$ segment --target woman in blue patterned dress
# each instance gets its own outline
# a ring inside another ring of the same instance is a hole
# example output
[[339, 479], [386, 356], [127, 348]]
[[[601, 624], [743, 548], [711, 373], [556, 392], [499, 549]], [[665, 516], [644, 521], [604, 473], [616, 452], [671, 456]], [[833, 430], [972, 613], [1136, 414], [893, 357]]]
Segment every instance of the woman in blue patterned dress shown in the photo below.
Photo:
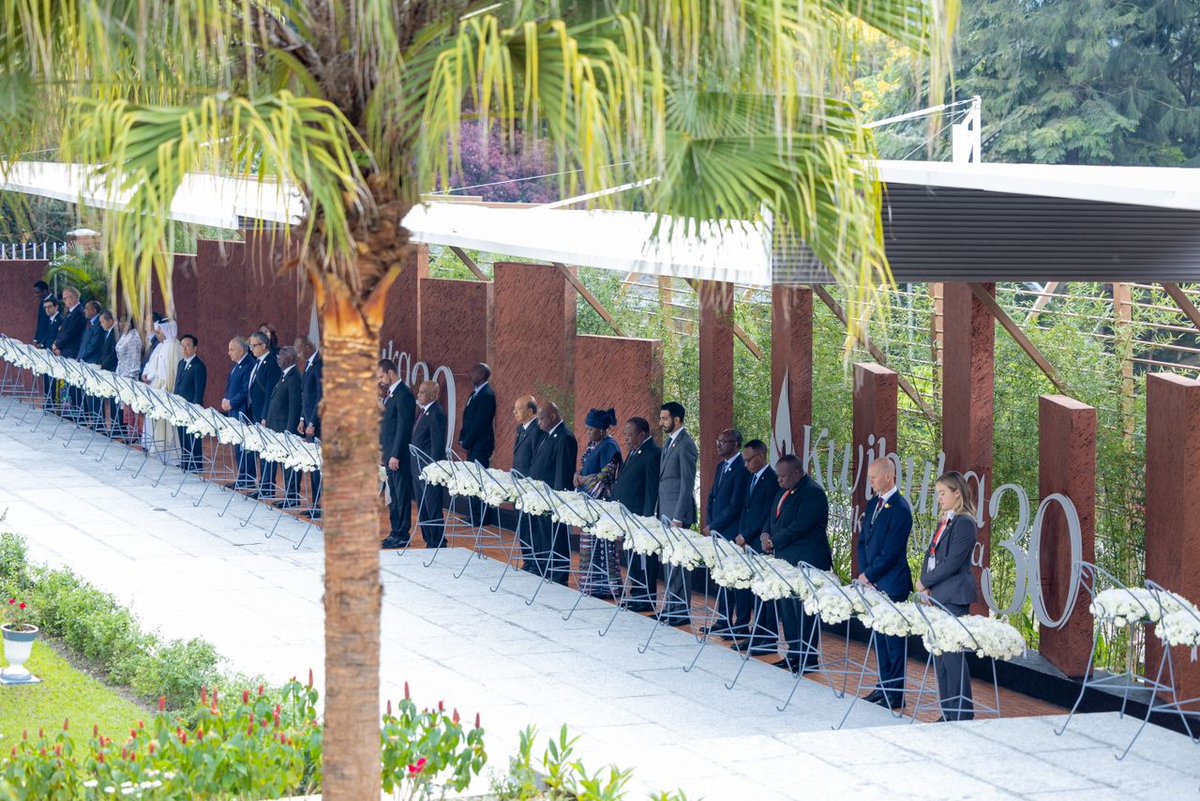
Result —
[[[587, 446], [582, 456], [580, 471], [574, 476], [574, 485], [579, 491], [601, 500], [609, 500], [614, 483], [623, 461], [619, 446], [608, 432], [617, 422], [615, 410], [590, 409], [586, 419]], [[620, 571], [620, 555], [614, 542], [598, 539], [585, 532], [580, 535], [579, 561], [581, 572], [579, 588], [582, 593], [607, 599], [614, 599], [620, 596], [622, 583]]]

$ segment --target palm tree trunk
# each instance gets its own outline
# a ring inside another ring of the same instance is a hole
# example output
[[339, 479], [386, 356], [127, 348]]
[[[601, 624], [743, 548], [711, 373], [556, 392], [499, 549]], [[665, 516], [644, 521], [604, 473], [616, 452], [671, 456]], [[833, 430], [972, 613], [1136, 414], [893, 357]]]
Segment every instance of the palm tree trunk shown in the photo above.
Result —
[[376, 488], [379, 415], [374, 388], [374, 372], [378, 354], [378, 325], [371, 325], [343, 287], [334, 288], [325, 280], [323, 309], [324, 398], [322, 408], [323, 505], [325, 556], [325, 719], [323, 759], [323, 797], [329, 801], [361, 801], [380, 798], [380, 640], [381, 588]]

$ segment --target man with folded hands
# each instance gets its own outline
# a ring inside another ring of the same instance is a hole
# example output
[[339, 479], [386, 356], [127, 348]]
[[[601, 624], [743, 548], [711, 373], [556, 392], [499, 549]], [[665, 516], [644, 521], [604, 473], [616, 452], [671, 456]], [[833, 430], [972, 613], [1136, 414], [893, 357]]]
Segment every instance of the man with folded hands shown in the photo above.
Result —
[[[770, 465], [768, 447], [762, 440], [754, 439], [746, 443], [741, 452], [743, 464], [749, 477], [734, 542], [752, 551], [762, 552], [761, 536], [766, 529], [778, 488], [777, 475]], [[778, 653], [778, 630], [775, 602], [761, 603], [757, 620], [755, 620], [755, 598], [751, 590], [747, 588], [733, 590], [732, 628], [735, 638], [741, 639], [743, 647], [748, 647], [751, 655], [768, 655]]]

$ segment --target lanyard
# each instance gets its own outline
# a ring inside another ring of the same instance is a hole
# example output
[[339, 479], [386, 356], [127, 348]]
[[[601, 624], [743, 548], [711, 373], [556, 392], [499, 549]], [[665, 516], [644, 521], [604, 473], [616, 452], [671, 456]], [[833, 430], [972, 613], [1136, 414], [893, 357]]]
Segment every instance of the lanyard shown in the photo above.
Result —
[[781, 498], [776, 510], [776, 519], [780, 516], [783, 504], [793, 491], [790, 489], [785, 491], [785, 492]]
[[933, 538], [930, 549], [930, 555], [933, 555], [939, 542], [941, 537], [948, 526], [950, 521], [948, 520], [943, 520]]

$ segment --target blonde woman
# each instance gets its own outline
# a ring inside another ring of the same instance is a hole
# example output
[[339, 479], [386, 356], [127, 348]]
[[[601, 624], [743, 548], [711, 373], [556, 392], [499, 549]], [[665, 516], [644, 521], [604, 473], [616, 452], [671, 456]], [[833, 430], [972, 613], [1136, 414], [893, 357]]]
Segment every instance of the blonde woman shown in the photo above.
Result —
[[[971, 556], [977, 539], [976, 508], [971, 490], [963, 474], [951, 471], [938, 477], [936, 491], [942, 517], [925, 553], [921, 576], [916, 586], [916, 591], [937, 601], [954, 616], [965, 616], [977, 598], [976, 584], [971, 565]], [[973, 720], [973, 706], [970, 677], [963, 653], [947, 653], [934, 659], [942, 710], [940, 721]]]
[[[142, 337], [128, 315], [124, 315], [117, 322], [119, 337], [116, 345], [117, 363], [116, 375], [136, 381], [141, 376], [143, 346]], [[123, 405], [121, 409], [121, 424], [118, 432], [123, 441], [134, 444], [140, 437], [137, 415], [127, 406]]]
[[[142, 380], [154, 388], [169, 393], [174, 392], [177, 367], [182, 357], [182, 350], [177, 338], [177, 324], [169, 319], [154, 323], [154, 332], [160, 343], [154, 348], [142, 373]], [[157, 455], [159, 459], [173, 465], [178, 465], [180, 452], [177, 428], [170, 421], [147, 418], [143, 435], [143, 446], [152, 454]]]

